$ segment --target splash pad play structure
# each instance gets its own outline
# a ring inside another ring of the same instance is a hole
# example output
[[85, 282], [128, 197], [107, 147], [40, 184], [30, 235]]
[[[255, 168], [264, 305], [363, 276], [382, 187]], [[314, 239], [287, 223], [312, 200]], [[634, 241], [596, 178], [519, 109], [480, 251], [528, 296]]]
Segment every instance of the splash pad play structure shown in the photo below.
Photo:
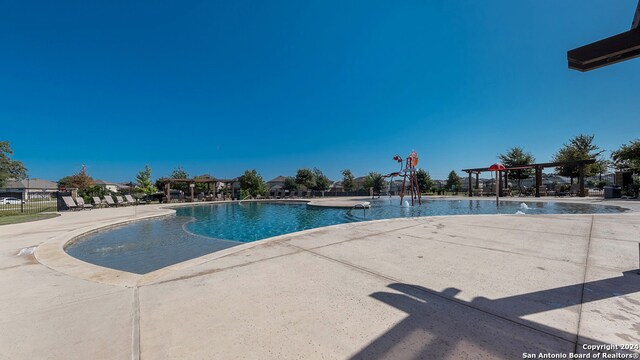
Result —
[[[408, 201], [404, 201], [405, 191], [408, 190], [411, 197], [411, 205], [413, 206], [416, 201], [421, 205], [421, 194], [417, 178], [417, 171], [416, 167], [419, 159], [416, 152], [412, 151], [408, 157], [404, 160], [398, 155], [396, 155], [392, 158], [400, 164], [400, 171], [384, 175], [391, 178], [390, 187], [393, 182], [393, 178], [397, 176], [403, 176], [403, 182], [400, 194], [400, 206], [408, 206]], [[407, 185], [407, 180], [409, 180], [408, 188]]]

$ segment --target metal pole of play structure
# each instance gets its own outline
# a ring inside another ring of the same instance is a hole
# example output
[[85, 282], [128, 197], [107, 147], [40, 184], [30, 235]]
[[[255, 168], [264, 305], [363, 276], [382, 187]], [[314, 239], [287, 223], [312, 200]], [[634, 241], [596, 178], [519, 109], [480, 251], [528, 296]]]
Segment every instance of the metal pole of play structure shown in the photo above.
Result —
[[499, 175], [500, 177], [499, 172], [505, 169], [504, 165], [496, 163], [494, 163], [494, 164], [490, 166], [488, 170], [497, 172], [496, 173], [495, 181], [496, 195], [496, 206], [499, 207], [499, 189], [500, 191], [499, 184], [499, 179], [500, 181]]
[[495, 184], [496, 200], [496, 206], [499, 207], [499, 180], [498, 182], [499, 176], [499, 172], [500, 171], [496, 170]]

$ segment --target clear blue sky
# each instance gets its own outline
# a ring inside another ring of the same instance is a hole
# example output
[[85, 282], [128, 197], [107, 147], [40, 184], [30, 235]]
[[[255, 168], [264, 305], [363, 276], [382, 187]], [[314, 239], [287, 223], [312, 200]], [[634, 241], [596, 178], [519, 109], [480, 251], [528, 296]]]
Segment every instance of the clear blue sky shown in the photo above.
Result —
[[119, 1], [4, 1], [0, 13], [0, 140], [11, 141], [15, 159], [25, 162], [31, 176], [55, 180], [79, 170], [84, 163], [92, 177], [114, 181], [130, 181], [148, 163], [155, 177], [166, 176], [178, 165], [193, 175], [208, 173], [218, 177], [233, 177], [255, 167], [267, 180], [277, 175], [291, 175], [300, 167], [318, 167], [336, 181], [342, 168], [350, 168], [358, 177], [370, 171], [389, 172], [398, 168], [391, 158], [397, 153], [406, 157], [413, 148], [420, 154], [421, 165], [436, 178], [445, 178], [450, 170], [491, 165], [500, 153], [513, 146], [522, 146], [540, 161], [549, 161], [555, 151], [578, 133], [596, 134], [597, 145], [609, 151], [640, 136], [639, 98], [640, 58], [583, 74], [566, 68], [566, 51], [629, 29], [637, 0], [562, 1], [239, 1], [157, 1], [141, 2]]

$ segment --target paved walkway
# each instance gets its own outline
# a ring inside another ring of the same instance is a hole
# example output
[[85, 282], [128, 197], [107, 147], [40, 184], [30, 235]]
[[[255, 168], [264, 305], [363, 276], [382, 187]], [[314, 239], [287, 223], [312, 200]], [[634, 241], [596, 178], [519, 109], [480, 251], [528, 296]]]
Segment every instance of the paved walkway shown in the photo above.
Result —
[[[157, 205], [63, 213], [59, 218], [0, 227], [0, 355], [1, 359], [266, 359], [348, 359], [519, 359], [526, 353], [586, 353], [582, 345], [617, 344], [640, 345], [640, 277], [637, 273], [640, 218], [638, 202], [621, 203], [637, 210], [620, 215], [460, 216], [401, 219], [346, 224], [283, 236], [221, 251], [141, 276], [97, 267], [64, 255], [61, 245], [76, 235], [109, 224], [172, 212]], [[35, 256], [16, 256], [21, 249], [38, 245]]]

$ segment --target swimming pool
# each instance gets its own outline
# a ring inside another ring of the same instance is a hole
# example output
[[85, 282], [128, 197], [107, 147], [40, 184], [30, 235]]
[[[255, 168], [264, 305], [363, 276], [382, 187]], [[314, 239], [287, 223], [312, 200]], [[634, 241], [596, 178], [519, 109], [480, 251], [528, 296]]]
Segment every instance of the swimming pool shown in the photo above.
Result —
[[406, 217], [471, 214], [571, 214], [594, 213], [618, 213], [625, 210], [614, 206], [551, 202], [530, 202], [526, 203], [503, 201], [497, 210], [494, 201], [465, 199], [457, 200], [425, 200], [421, 206], [401, 207], [397, 198], [371, 199], [371, 209], [346, 209], [309, 206], [305, 203], [275, 202], [253, 202], [210, 204], [176, 208], [176, 216], [141, 221], [96, 232], [76, 240], [65, 249], [68, 254], [84, 261], [111, 268], [142, 274], [177, 263], [240, 244], [303, 230], [338, 224], [361, 221]]

